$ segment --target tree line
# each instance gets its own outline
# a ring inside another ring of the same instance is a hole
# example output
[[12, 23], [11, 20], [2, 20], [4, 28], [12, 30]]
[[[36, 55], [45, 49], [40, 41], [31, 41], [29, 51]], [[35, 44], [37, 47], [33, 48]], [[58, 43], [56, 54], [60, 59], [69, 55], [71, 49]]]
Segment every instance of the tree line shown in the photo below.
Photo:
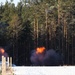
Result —
[[30, 55], [32, 50], [39, 46], [45, 46], [47, 50], [49, 49], [53, 49], [62, 53], [64, 58], [64, 62], [62, 63], [69, 65], [75, 65], [75, 28], [75, 0], [42, 0], [20, 0], [20, 3], [19, 1], [16, 7], [14, 3], [13, 4], [13, 0], [12, 0], [9, 2], [6, 0], [5, 4], [3, 6], [3, 3], [0, 3], [0, 46], [5, 48], [6, 52], [8, 52], [9, 56], [12, 56], [13, 58], [13, 62], [18, 65], [31, 65], [30, 59]]

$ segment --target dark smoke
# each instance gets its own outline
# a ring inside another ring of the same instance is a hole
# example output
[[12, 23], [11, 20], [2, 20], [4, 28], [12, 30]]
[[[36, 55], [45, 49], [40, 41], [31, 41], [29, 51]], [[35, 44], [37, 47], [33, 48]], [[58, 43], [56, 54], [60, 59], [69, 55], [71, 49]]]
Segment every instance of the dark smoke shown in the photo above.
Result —
[[31, 54], [30, 61], [31, 59], [32, 65], [37, 66], [58, 66], [63, 64], [63, 57], [60, 53], [55, 51], [56, 50], [50, 49], [52, 50], [46, 50], [44, 53], [40, 54], [41, 53], [37, 54], [36, 55], [36, 51], [33, 51]]

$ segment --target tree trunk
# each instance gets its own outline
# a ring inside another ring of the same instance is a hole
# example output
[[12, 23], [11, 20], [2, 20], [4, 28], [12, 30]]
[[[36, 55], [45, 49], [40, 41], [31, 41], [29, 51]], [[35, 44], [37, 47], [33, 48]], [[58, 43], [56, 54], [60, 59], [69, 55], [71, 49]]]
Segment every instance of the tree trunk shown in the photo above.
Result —
[[58, 0], [58, 25], [60, 25], [60, 0]]
[[46, 17], [45, 15], [46, 21], [46, 47], [48, 50], [48, 36], [47, 38], [48, 32], [48, 14], [47, 9], [45, 9]]
[[38, 34], [39, 36], [38, 31], [38, 18], [37, 21], [37, 47], [38, 45]]

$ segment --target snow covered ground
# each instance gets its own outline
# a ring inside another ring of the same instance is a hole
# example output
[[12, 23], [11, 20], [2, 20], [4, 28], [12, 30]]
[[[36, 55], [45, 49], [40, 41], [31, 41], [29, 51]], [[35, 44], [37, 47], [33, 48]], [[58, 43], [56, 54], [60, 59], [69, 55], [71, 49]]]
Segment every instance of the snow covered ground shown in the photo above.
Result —
[[75, 75], [75, 66], [57, 66], [55, 67], [56, 66], [52, 67], [54, 66], [50, 67], [43, 67], [45, 66], [41, 67], [29, 67], [25, 66], [21, 67], [19, 66], [17, 67], [13, 67], [14, 71], [14, 74], [17, 75]]

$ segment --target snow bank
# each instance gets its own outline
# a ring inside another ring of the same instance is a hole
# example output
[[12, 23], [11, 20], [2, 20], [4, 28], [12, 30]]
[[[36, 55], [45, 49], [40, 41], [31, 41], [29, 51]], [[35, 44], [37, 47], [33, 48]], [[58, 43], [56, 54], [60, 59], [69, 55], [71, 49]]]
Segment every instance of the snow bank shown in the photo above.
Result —
[[50, 67], [29, 67], [25, 66], [23, 67], [17, 66], [19, 67], [13, 67], [14, 71], [14, 74], [17, 75], [75, 75], [75, 66], [60, 66], [52, 67], [54, 66]]

